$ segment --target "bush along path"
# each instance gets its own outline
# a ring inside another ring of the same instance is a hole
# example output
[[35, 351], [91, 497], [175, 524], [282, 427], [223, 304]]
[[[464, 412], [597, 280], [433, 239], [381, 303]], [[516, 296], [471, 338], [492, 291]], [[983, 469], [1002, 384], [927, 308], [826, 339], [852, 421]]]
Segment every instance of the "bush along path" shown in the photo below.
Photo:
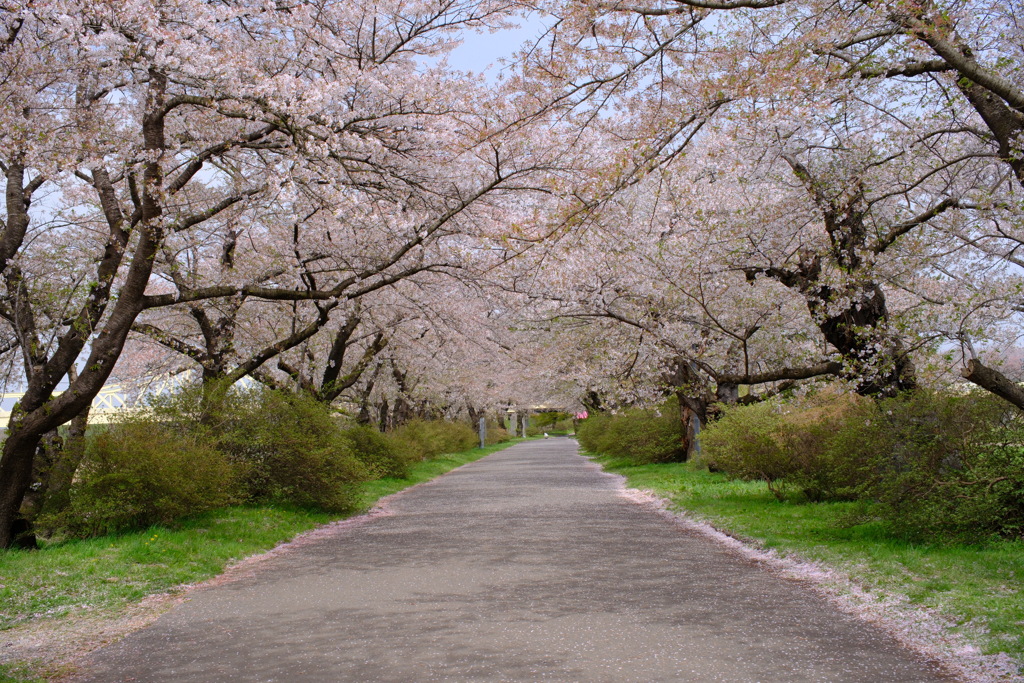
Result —
[[[318, 526], [350, 518], [352, 514], [331, 514], [290, 506], [262, 505], [222, 508], [184, 519], [175, 524], [93, 538], [67, 541], [34, 551], [0, 551], [0, 681], [30, 681], [57, 678], [69, 673], [70, 661], [147, 623], [180, 601], [187, 588], [216, 576], [240, 560], [268, 550]], [[431, 479], [521, 441], [516, 440], [432, 458], [411, 464], [404, 478], [388, 477], [363, 482], [358, 489], [359, 510], [368, 511], [383, 497]]]
[[682, 523], [744, 550], [754, 560], [781, 567], [793, 576], [810, 578], [843, 609], [875, 621], [917, 649], [939, 657], [969, 681], [1024, 681], [1024, 597], [1019, 590], [1024, 572], [1024, 541], [989, 541], [984, 545], [914, 543], [894, 536], [884, 522], [866, 515], [858, 503], [779, 500], [764, 481], [744, 481], [713, 473], [689, 463], [638, 463], [626, 458], [610, 456], [593, 457], [606, 471], [624, 476], [626, 486], [675, 515]]

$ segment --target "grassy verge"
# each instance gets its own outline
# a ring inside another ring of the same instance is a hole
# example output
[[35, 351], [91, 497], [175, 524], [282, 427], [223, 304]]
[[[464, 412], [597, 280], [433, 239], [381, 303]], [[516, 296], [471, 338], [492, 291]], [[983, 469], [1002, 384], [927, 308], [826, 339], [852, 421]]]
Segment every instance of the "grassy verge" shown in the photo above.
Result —
[[[55, 544], [36, 551], [0, 551], [0, 631], [43, 621], [107, 614], [112, 615], [147, 596], [168, 591], [217, 576], [229, 563], [267, 550], [303, 532], [343, 516], [272, 506], [226, 508], [181, 521], [174, 527], [152, 527], [147, 530]], [[375, 480], [362, 485], [361, 508], [368, 509], [382, 497], [427, 480], [521, 441], [517, 440], [440, 457], [413, 465], [409, 478]], [[50, 671], [25, 662], [0, 663], [0, 682], [38, 680], [31, 676], [46, 675]]]
[[631, 465], [624, 461], [603, 457], [595, 459], [609, 471], [624, 475], [630, 487], [651, 491], [727, 532], [784, 554], [792, 554], [842, 570], [868, 590], [907, 596], [913, 604], [932, 608], [952, 617], [960, 626], [970, 625], [972, 638], [981, 632], [979, 647], [987, 654], [1004, 652], [1024, 663], [1024, 541], [1007, 541], [980, 546], [911, 544], [889, 534], [881, 523], [868, 517], [854, 503], [808, 503], [778, 502], [762, 482], [731, 481], [722, 475], [694, 469], [686, 464]]

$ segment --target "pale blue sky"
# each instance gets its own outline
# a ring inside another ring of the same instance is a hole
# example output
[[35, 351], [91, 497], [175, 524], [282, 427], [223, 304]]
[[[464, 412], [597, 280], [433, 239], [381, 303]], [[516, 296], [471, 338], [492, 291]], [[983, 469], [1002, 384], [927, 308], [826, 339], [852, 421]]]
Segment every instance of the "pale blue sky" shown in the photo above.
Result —
[[538, 37], [545, 27], [540, 18], [528, 18], [522, 20], [519, 28], [490, 33], [486, 32], [470, 32], [465, 35], [462, 44], [449, 56], [449, 63], [457, 69], [477, 73], [487, 72], [492, 78], [501, 68], [499, 59], [508, 58], [526, 41]]

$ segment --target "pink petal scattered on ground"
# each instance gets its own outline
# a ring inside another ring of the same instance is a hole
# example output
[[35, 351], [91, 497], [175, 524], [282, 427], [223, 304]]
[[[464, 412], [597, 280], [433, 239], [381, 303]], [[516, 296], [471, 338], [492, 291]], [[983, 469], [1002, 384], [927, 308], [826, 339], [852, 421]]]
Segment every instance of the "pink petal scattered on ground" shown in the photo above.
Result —
[[[706, 522], [669, 509], [671, 502], [649, 491], [627, 488], [625, 476], [604, 473], [616, 479], [622, 497], [670, 520], [684, 529], [713, 540], [734, 552], [786, 578], [803, 582], [809, 588], [822, 595], [843, 612], [874, 624], [894, 637], [903, 645], [927, 658], [938, 662], [948, 670], [972, 683], [1002, 682], [1019, 680], [1017, 663], [1005, 652], [986, 656], [961, 633], [953, 631], [957, 623], [931, 609], [912, 605], [906, 596], [888, 593], [868, 592], [843, 572], [792, 556], [781, 556], [773, 550], [759, 548], [725, 533]], [[967, 627], [977, 631], [979, 627]]]

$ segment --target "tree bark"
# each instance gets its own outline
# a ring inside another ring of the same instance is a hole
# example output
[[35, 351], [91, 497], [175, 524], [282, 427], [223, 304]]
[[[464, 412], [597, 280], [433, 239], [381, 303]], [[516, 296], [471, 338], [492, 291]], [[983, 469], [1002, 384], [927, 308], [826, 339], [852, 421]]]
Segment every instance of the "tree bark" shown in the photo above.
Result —
[[[842, 371], [842, 364], [837, 362], [829, 361], [807, 367], [789, 368], [752, 373], [721, 373], [715, 378], [719, 385], [737, 385], [741, 384], [752, 385], [789, 380], [797, 380], [808, 379], [825, 375], [836, 375]], [[726, 388], [723, 392], [730, 393], [731, 389]]]
[[[359, 412], [357, 418], [357, 423], [363, 425], [370, 425], [373, 421], [370, 406], [371, 397], [374, 387], [379, 376], [381, 366], [377, 365], [361, 391]], [[380, 431], [385, 431], [385, 425], [381, 423], [377, 425]]]
[[739, 383], [724, 381], [718, 381], [716, 387], [716, 398], [717, 402], [729, 405], [736, 405], [739, 401]]
[[679, 404], [679, 413], [681, 437], [681, 449], [684, 455], [684, 460], [689, 460], [698, 455], [700, 450], [699, 439], [699, 432], [707, 422], [708, 406], [707, 398], [689, 396], [678, 390], [676, 394]]
[[20, 517], [21, 506], [25, 494], [32, 482], [33, 459], [43, 432], [19, 430], [8, 434], [4, 447], [3, 457], [0, 461], [0, 547], [8, 548], [15, 544], [18, 538], [26, 529], [26, 520]]
[[883, 336], [880, 349], [874, 336], [864, 334], [861, 330], [877, 330], [885, 328], [888, 315], [885, 297], [880, 287], [872, 283], [862, 289], [863, 297], [851, 296], [854, 305], [833, 316], [822, 317], [821, 313], [832, 294], [829, 288], [820, 288], [819, 296], [808, 300], [808, 309], [819, 321], [819, 328], [825, 337], [847, 360], [853, 371], [850, 375], [857, 383], [857, 393], [866, 396], [892, 396], [917, 388], [915, 368], [898, 339]]
[[985, 366], [978, 359], [970, 359], [961, 373], [964, 378], [978, 386], [1002, 398], [1020, 409], [1024, 410], [1024, 389], [997, 370]]
[[467, 401], [466, 405], [468, 417], [471, 425], [476, 426], [479, 424], [479, 419], [486, 416], [486, 410], [478, 410], [471, 402]]
[[48, 493], [51, 476], [62, 454], [64, 445], [58, 427], [47, 432], [41, 439], [34, 458], [33, 467], [32, 483], [26, 494], [21, 506], [20, 515], [31, 525], [42, 510], [44, 506]]
[[959, 78], [957, 84], [959, 88], [985, 122], [997, 143], [1000, 158], [1009, 165], [1019, 183], [1024, 186], [1024, 157], [1020, 156], [1019, 142], [1021, 134], [1024, 133], [1024, 114], [1008, 106], [992, 92], [965, 78]]
[[[74, 321], [59, 339], [55, 350], [49, 358], [30, 357], [26, 394], [12, 412], [0, 462], [0, 548], [10, 547], [23, 500], [31, 482], [35, 454], [43, 435], [81, 413], [101, 390], [120, 355], [130, 330], [142, 309], [144, 296], [164, 234], [161, 223], [162, 207], [158, 198], [162, 183], [161, 157], [165, 148], [164, 129], [166, 77], [151, 69], [147, 107], [142, 131], [146, 149], [153, 152], [153, 159], [145, 164], [138, 228], [139, 239], [109, 315], [105, 319], [115, 278], [123, 259], [128, 238], [119, 211], [108, 211], [110, 235], [104, 254], [97, 267], [98, 278]], [[9, 288], [22, 286], [16, 268], [3, 274], [8, 284], [7, 296], [27, 308], [19, 318], [19, 336], [32, 352], [38, 347], [29, 301]], [[68, 373], [88, 343], [89, 352], [84, 369], [61, 395], [53, 395], [58, 384]], [[101, 173], [96, 173], [97, 188], [102, 200], [106, 200]]]
[[582, 404], [588, 413], [595, 413], [603, 411], [603, 402], [599, 394], [593, 390], [588, 390], [582, 400]]
[[68, 435], [64, 442], [63, 447], [49, 474], [46, 497], [43, 506], [43, 511], [49, 514], [58, 513], [66, 509], [70, 501], [70, 489], [77, 471], [84, 457], [85, 451], [85, 439], [91, 405], [73, 419], [69, 426]]
[[[339, 397], [342, 393], [356, 384], [373, 361], [387, 345], [388, 341], [383, 333], [377, 333], [367, 347], [357, 363], [344, 375], [340, 375], [341, 365], [344, 359], [344, 348], [347, 343], [347, 336], [343, 342], [341, 352], [335, 356], [333, 348], [328, 363], [328, 367], [324, 374], [319, 393], [319, 400], [329, 404]], [[333, 346], [338, 347], [338, 338]]]

